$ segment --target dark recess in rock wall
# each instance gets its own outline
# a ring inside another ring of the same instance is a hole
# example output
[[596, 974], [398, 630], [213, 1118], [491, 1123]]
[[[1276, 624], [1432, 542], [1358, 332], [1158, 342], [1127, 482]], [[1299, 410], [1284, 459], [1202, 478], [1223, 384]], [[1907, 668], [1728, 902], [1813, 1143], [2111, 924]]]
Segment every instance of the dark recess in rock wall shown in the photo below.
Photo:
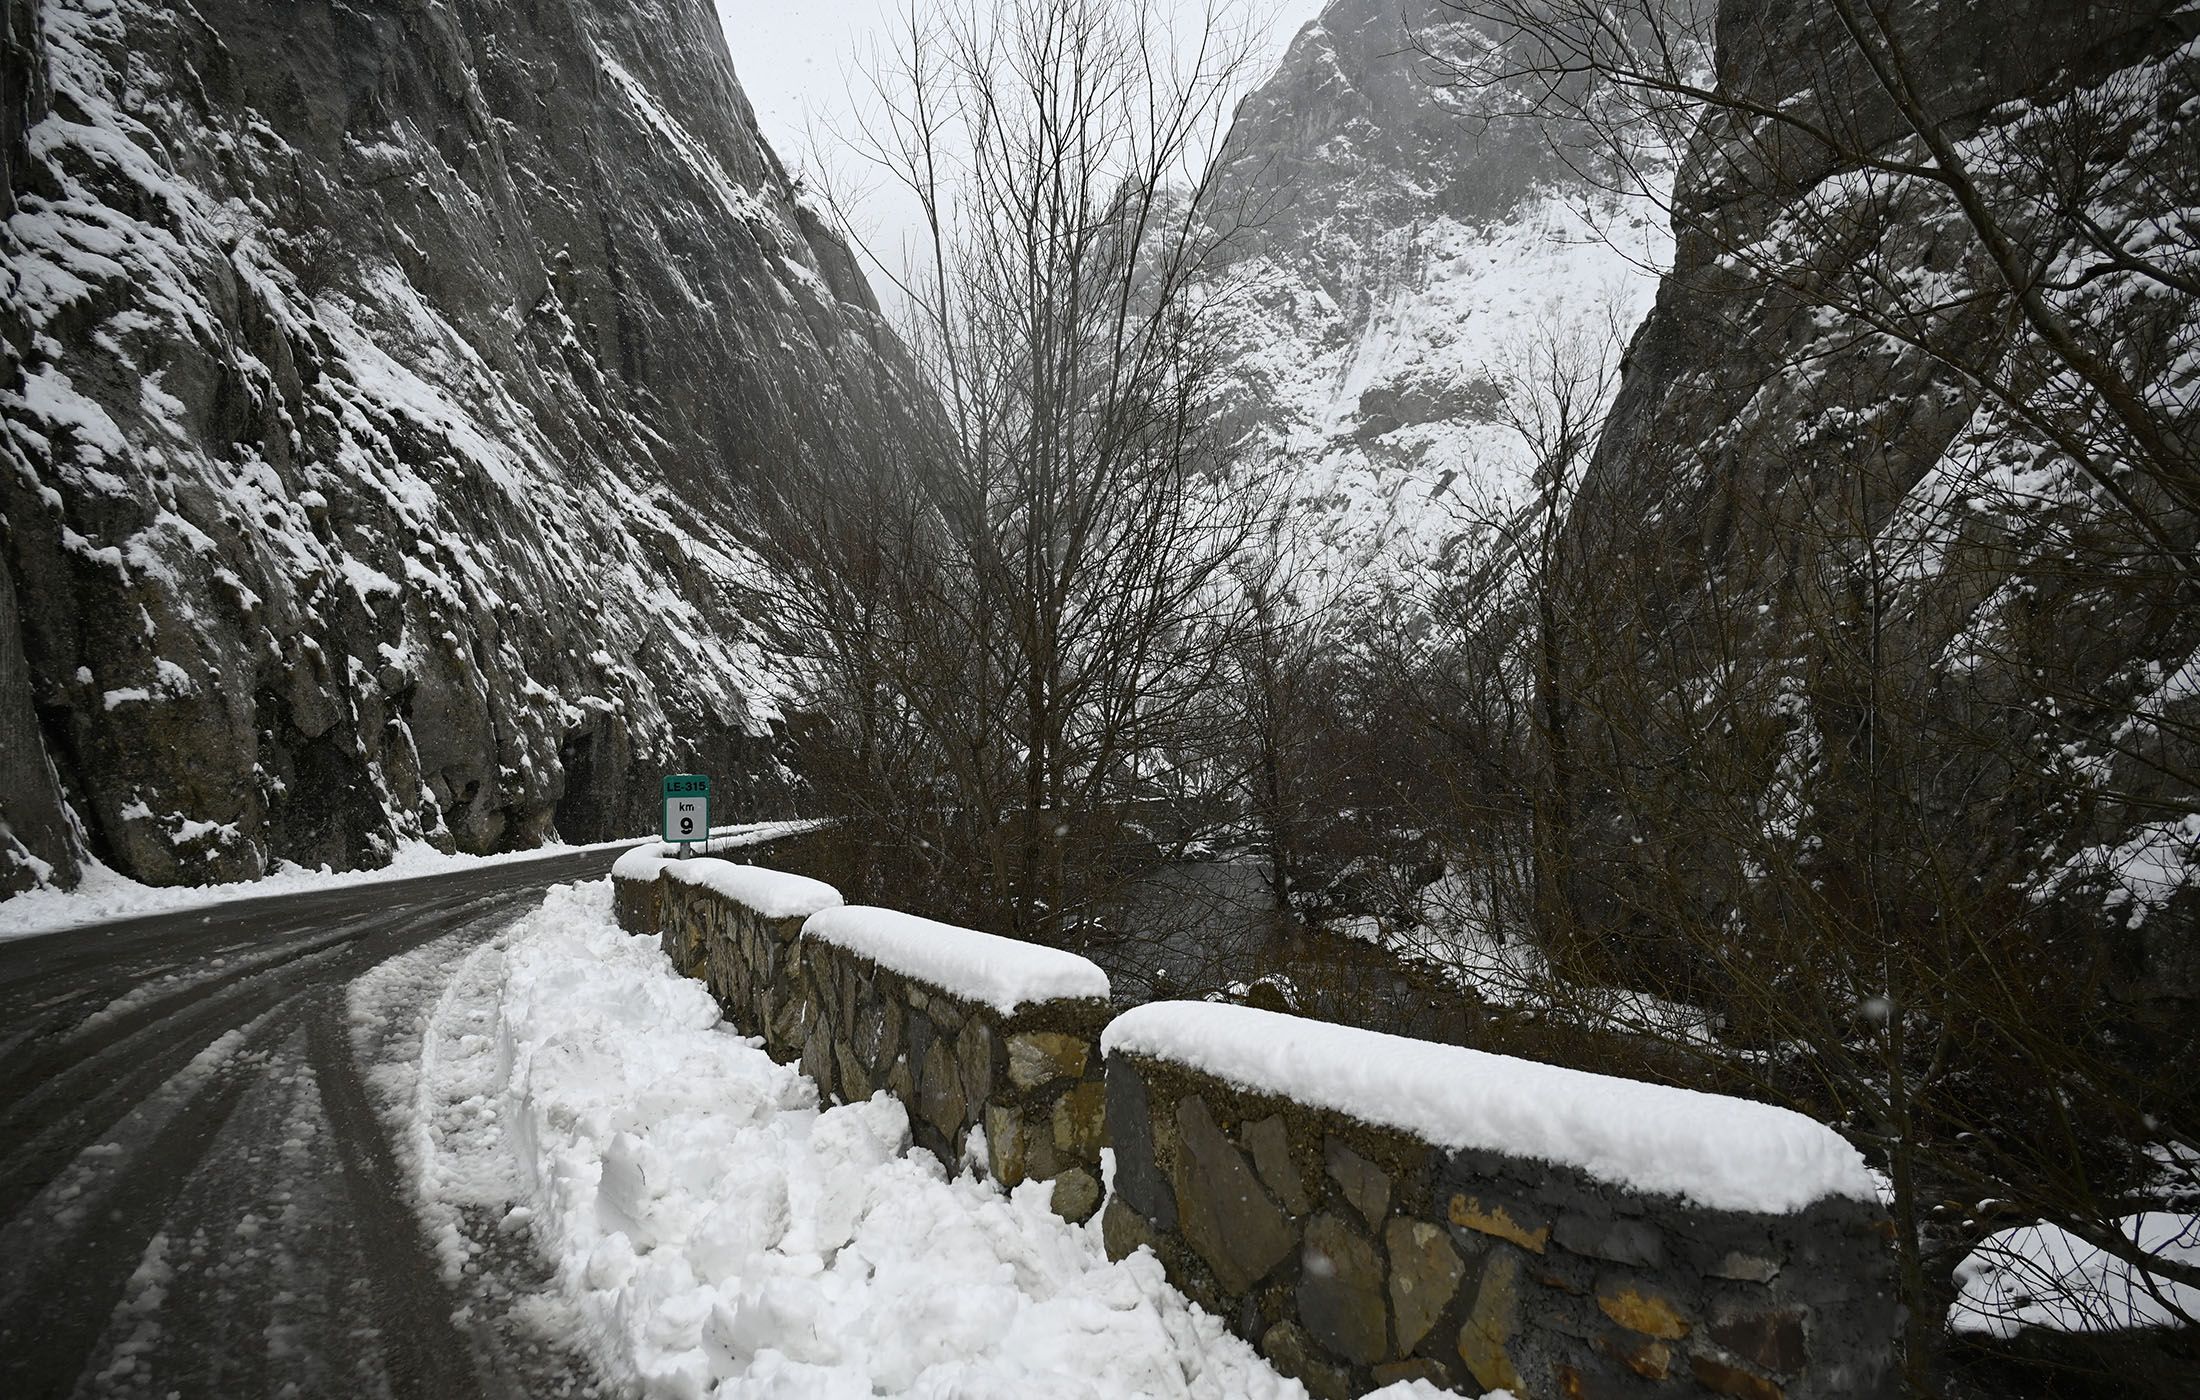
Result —
[[757, 131], [708, 0], [412, 4], [7, 0], [1, 153], [12, 216], [0, 241], [6, 363], [0, 366], [0, 509], [15, 603], [0, 650], [35, 706], [35, 734], [0, 714], [6, 775], [55, 776], [0, 792], [0, 819], [65, 881], [73, 867], [55, 796], [75, 810], [90, 854], [154, 883], [252, 877], [277, 860], [371, 866], [407, 837], [479, 852], [646, 830], [661, 770], [713, 772], [722, 818], [786, 811], [799, 788], [775, 754], [774, 680], [738, 588], [744, 490], [786, 463], [881, 451], [910, 395], [899, 357], [852, 257], [797, 195]]
[[6, 793], [5, 809], [0, 811], [0, 895], [17, 893], [44, 882], [73, 883], [79, 874], [53, 773], [38, 737], [37, 719], [31, 699], [28, 668], [21, 651], [17, 609], [12, 581], [6, 570], [0, 568], [0, 793]]

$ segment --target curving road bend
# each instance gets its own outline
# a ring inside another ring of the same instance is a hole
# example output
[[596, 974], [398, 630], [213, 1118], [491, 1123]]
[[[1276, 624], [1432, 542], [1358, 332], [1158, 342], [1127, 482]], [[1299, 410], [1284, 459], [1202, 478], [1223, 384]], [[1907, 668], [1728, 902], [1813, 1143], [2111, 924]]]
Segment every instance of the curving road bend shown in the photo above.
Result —
[[[598, 1393], [588, 1365], [519, 1321], [544, 1274], [522, 1244], [480, 1239], [485, 1267], [455, 1286], [440, 1276], [373, 1089], [376, 1068], [417, 1058], [419, 1020], [460, 958], [532, 907], [547, 884], [604, 876], [619, 850], [573, 852], [400, 881], [245, 900], [0, 943], [0, 1394], [18, 1400], [74, 1396], [575, 1396]], [[406, 998], [419, 1014], [359, 1015], [353, 984], [378, 968], [377, 996]]]

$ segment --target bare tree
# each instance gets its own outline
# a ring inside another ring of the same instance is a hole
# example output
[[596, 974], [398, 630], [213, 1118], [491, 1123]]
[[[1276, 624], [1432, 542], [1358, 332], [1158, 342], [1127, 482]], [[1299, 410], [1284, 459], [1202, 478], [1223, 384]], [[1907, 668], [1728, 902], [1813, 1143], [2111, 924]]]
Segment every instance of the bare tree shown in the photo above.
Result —
[[825, 704], [855, 712], [833, 722], [849, 748], [868, 753], [874, 712], [896, 718], [897, 763], [926, 767], [890, 776], [878, 754], [857, 767], [885, 784], [883, 805], [927, 813], [940, 847], [982, 874], [973, 912], [1025, 935], [1054, 941], [1105, 904], [1106, 875], [1119, 863], [1129, 803], [1164, 790], [1167, 770], [1197, 761], [1234, 605], [1225, 570], [1258, 524], [1259, 497], [1206, 426], [1215, 367], [1204, 273], [1229, 224], [1208, 207], [1208, 170], [1244, 76], [1245, 40], [1215, 8], [1176, 28], [1160, 9], [1130, 0], [1019, 0], [999, 7], [960, 3], [930, 19], [910, 10], [896, 52], [873, 74], [882, 113], [867, 132], [867, 153], [923, 210], [927, 245], [913, 261], [875, 259], [909, 310], [901, 330], [918, 375], [939, 401], [931, 432], [891, 463], [866, 464], [863, 483], [793, 479], [769, 535], [803, 531], [823, 511], [837, 523], [765, 542], [789, 632], [833, 640]]

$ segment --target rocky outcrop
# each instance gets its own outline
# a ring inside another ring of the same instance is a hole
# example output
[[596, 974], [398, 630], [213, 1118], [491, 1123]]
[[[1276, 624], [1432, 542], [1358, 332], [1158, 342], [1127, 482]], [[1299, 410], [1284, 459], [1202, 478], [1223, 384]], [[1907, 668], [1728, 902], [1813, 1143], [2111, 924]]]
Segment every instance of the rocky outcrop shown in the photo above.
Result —
[[1515, 500], [1531, 469], [1520, 442], [1499, 420], [1504, 373], [1532, 337], [1557, 327], [1598, 322], [1606, 309], [1630, 326], [1648, 306], [1666, 235], [1647, 204], [1613, 200], [1582, 179], [1534, 125], [1489, 118], [1508, 98], [1448, 82], [1443, 58], [1482, 40], [1478, 28], [1439, 0], [1334, 0], [1292, 42], [1274, 74], [1240, 105], [1220, 162], [1209, 209], [1227, 234], [1217, 264], [1228, 382], [1223, 413], [1249, 462], [1281, 462], [1293, 498], [1294, 534], [1352, 562], [1434, 558], [1473, 521]]
[[[2107, 940], [2107, 983], [2139, 998], [2190, 997], [2200, 821], [2190, 726], [2200, 697], [2200, 619], [2188, 569], [2200, 524], [2131, 471], [2121, 428], [2030, 324], [1949, 185], [1900, 174], [1901, 162], [1931, 159], [1821, 4], [1727, 0], [1717, 10], [1719, 89], [1763, 108], [1803, 114], [1841, 135], [1831, 146], [1716, 113], [1700, 130], [1675, 187], [1676, 261], [1630, 351], [1626, 375], [1571, 524], [1576, 627], [1566, 644], [1583, 722], [1577, 749], [1618, 755], [1580, 780], [1586, 806], [1580, 834], [1607, 863], [1584, 882], [1670, 913], [1648, 889], [1689, 891], [1706, 922], [1756, 898], [1765, 871], [1789, 871], [1843, 908], [1880, 869], [1902, 871], [1880, 899], [1900, 928], [2095, 927]], [[1916, 99], [1948, 138], [2074, 343], [2132, 385], [2189, 459], [2200, 303], [2190, 295], [2195, 15], [2176, 4], [1975, 6], [1915, 0], [1892, 8]], [[2094, 452], [2163, 532], [2151, 540], [2070, 451]], [[2116, 263], [2120, 246], [2171, 271], [2168, 284]]]
[[712, 771], [732, 816], [786, 806], [794, 780], [773, 755], [779, 685], [743, 610], [745, 490], [786, 464], [881, 451], [908, 396], [892, 344], [850, 256], [802, 201], [758, 133], [705, 0], [629, 4], [155, 5], [142, 0], [8, 0], [4, 142], [10, 210], [0, 248], [6, 364], [0, 366], [0, 510], [16, 606], [0, 655], [29, 690], [35, 736], [0, 716], [7, 773], [53, 776], [0, 794], [17, 885], [37, 860], [65, 876], [77, 843], [49, 811], [66, 802], [88, 853], [153, 883], [251, 877], [277, 861], [374, 865], [406, 838], [479, 852], [645, 828], [660, 768]]

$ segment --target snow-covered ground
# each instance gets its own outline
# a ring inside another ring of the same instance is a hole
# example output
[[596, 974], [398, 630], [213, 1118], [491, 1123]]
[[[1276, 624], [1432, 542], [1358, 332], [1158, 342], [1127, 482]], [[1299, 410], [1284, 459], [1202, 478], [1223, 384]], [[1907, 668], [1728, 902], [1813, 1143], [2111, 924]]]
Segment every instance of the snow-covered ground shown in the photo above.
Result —
[[1592, 1028], [1716, 1046], [1722, 1020], [1713, 1012], [1638, 989], [1587, 985], [1560, 980], [1525, 932], [1497, 915], [1477, 882], [1449, 873], [1417, 892], [1415, 919], [1407, 924], [1363, 914], [1338, 921], [1334, 931], [1426, 968], [1491, 1005], [1530, 1010], [1560, 1021]]
[[[158, 887], [141, 884], [93, 860], [85, 861], [83, 881], [72, 890], [37, 889], [0, 901], [0, 942], [118, 919], [205, 907], [238, 900], [400, 880], [470, 868], [527, 861], [636, 844], [636, 837], [584, 846], [549, 845], [537, 849], [482, 856], [448, 853], [418, 841], [402, 843], [389, 866], [344, 872], [284, 865], [259, 880], [192, 886]], [[807, 822], [767, 822], [714, 828], [708, 849], [713, 852], [758, 842], [807, 828]]]
[[[1050, 1186], [1031, 1182], [1009, 1192], [910, 1149], [905, 1110], [889, 1097], [821, 1110], [814, 1084], [726, 1024], [702, 985], [675, 976], [652, 941], [625, 936], [612, 924], [608, 881], [553, 889], [542, 907], [464, 961], [428, 1016], [418, 1064], [386, 1064], [380, 1082], [446, 1269], [456, 1282], [479, 1247], [468, 1223], [524, 1233], [555, 1266], [555, 1291], [537, 1303], [537, 1322], [588, 1354], [612, 1382], [666, 1397], [1052, 1396], [1298, 1398], [1305, 1392], [1169, 1287], [1150, 1253], [1110, 1264], [1096, 1223], [1073, 1227], [1046, 1208]], [[1440, 1394], [1417, 1382], [1380, 1392], [1389, 1400]], [[378, 989], [362, 986], [354, 1016], [373, 1018]]]
[[[2169, 1280], [2115, 1257], [2054, 1225], [2039, 1223], [1996, 1232], [1970, 1253], [1954, 1271], [1959, 1293], [1947, 1320], [1951, 1330], [2010, 1337], [2026, 1326], [2060, 1332], [2097, 1332], [2182, 1325], [2200, 1314], [2200, 1288]], [[2118, 1228], [2144, 1254], [2188, 1266], [2200, 1265], [2200, 1214], [2155, 1210], [2124, 1218]]]

